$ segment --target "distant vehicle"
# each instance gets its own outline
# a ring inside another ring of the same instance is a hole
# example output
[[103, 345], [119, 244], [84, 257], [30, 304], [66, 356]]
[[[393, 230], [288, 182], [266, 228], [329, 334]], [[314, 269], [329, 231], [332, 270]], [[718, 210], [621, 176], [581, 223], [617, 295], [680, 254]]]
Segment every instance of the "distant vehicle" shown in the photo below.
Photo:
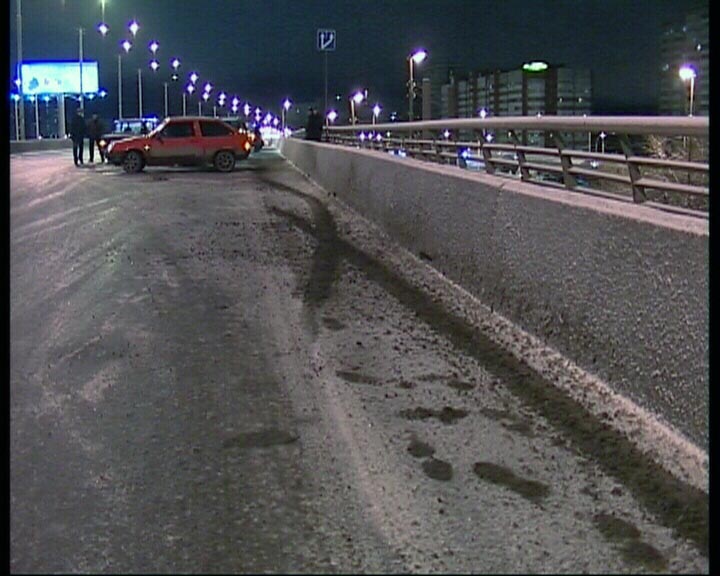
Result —
[[148, 133], [155, 129], [159, 123], [158, 117], [148, 117], [146, 118], [131, 118], [118, 120], [114, 120], [112, 132], [104, 133], [99, 141], [99, 147], [101, 154], [105, 154], [110, 143], [116, 141], [133, 136], [143, 135], [143, 122]]
[[212, 164], [219, 172], [231, 172], [234, 168], [237, 159], [247, 159], [252, 146], [246, 132], [238, 129], [216, 118], [202, 117], [171, 117], [163, 121], [160, 125], [147, 135], [142, 135], [111, 142], [107, 151], [107, 158], [110, 163], [122, 166], [126, 173], [134, 173], [142, 171], [145, 166], [200, 165]]

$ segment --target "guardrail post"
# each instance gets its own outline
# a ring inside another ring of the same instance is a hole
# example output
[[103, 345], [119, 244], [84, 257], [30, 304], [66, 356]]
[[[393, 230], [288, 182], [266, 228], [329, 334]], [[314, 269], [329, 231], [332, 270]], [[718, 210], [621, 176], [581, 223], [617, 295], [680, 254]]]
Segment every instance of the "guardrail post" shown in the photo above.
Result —
[[561, 166], [563, 170], [563, 181], [566, 188], [573, 190], [577, 186], [577, 182], [574, 176], [569, 172], [572, 167], [572, 158], [562, 153], [566, 146], [563, 137], [558, 131], [552, 134], [553, 137], [559, 152], [561, 162]]
[[631, 161], [630, 158], [634, 156], [631, 144], [627, 135], [621, 134], [619, 137], [619, 141], [624, 155], [625, 155], [632, 188], [633, 201], [637, 203], [641, 203], [647, 200], [644, 188], [636, 184], [642, 176], [638, 165]]
[[518, 165], [520, 170], [521, 176], [521, 180], [526, 181], [531, 180], [530, 176], [529, 169], [525, 167], [526, 159], [524, 151], [516, 148], [521, 144], [518, 138], [516, 133], [514, 130], [510, 130], [509, 133], [510, 138], [513, 143], [515, 147], [515, 153], [517, 157]]
[[490, 148], [486, 147], [485, 141], [481, 141], [480, 150], [482, 153], [486, 171], [488, 174], [493, 175], [495, 174], [496, 170], [492, 160], [492, 152]]

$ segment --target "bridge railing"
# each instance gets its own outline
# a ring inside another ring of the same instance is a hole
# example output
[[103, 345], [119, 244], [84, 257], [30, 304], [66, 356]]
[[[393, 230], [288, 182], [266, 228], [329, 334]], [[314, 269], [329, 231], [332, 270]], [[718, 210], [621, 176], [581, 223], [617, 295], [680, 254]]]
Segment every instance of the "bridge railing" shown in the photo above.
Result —
[[[489, 174], [611, 198], [706, 216], [709, 204], [709, 167], [707, 152], [709, 121], [707, 117], [532, 117], [523, 116], [468, 119], [448, 119], [403, 123], [383, 123], [346, 126], [326, 126], [325, 141], [348, 146], [385, 151], [393, 154], [484, 171]], [[603, 151], [597, 151], [601, 137]]]

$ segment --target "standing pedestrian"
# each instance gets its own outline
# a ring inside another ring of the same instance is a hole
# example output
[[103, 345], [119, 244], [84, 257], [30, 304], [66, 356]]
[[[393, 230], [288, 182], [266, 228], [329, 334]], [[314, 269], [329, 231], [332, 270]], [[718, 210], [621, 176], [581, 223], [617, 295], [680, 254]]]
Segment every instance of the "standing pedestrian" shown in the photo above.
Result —
[[322, 118], [319, 113], [312, 106], [309, 110], [306, 128], [305, 138], [308, 140], [321, 141], [322, 136], [323, 122]]
[[88, 123], [87, 128], [87, 132], [89, 143], [89, 159], [90, 163], [94, 163], [94, 154], [95, 144], [97, 146], [100, 157], [100, 163], [104, 162], [104, 152], [100, 145], [100, 140], [103, 134], [104, 128], [97, 114], [93, 114], [91, 119]]
[[82, 109], [78, 109], [71, 123], [70, 133], [73, 144], [73, 157], [75, 165], [78, 166], [83, 164], [84, 139], [85, 137], [86, 127]]

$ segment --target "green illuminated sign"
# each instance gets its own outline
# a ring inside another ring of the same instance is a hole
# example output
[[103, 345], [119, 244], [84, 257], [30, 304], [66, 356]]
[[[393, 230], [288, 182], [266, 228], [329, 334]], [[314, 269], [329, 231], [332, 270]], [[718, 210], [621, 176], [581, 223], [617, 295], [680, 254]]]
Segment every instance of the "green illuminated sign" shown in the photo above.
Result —
[[531, 72], [538, 72], [546, 70], [548, 67], [547, 63], [543, 62], [535, 61], [537, 62], [532, 62], [524, 64], [522, 68], [526, 71]]

